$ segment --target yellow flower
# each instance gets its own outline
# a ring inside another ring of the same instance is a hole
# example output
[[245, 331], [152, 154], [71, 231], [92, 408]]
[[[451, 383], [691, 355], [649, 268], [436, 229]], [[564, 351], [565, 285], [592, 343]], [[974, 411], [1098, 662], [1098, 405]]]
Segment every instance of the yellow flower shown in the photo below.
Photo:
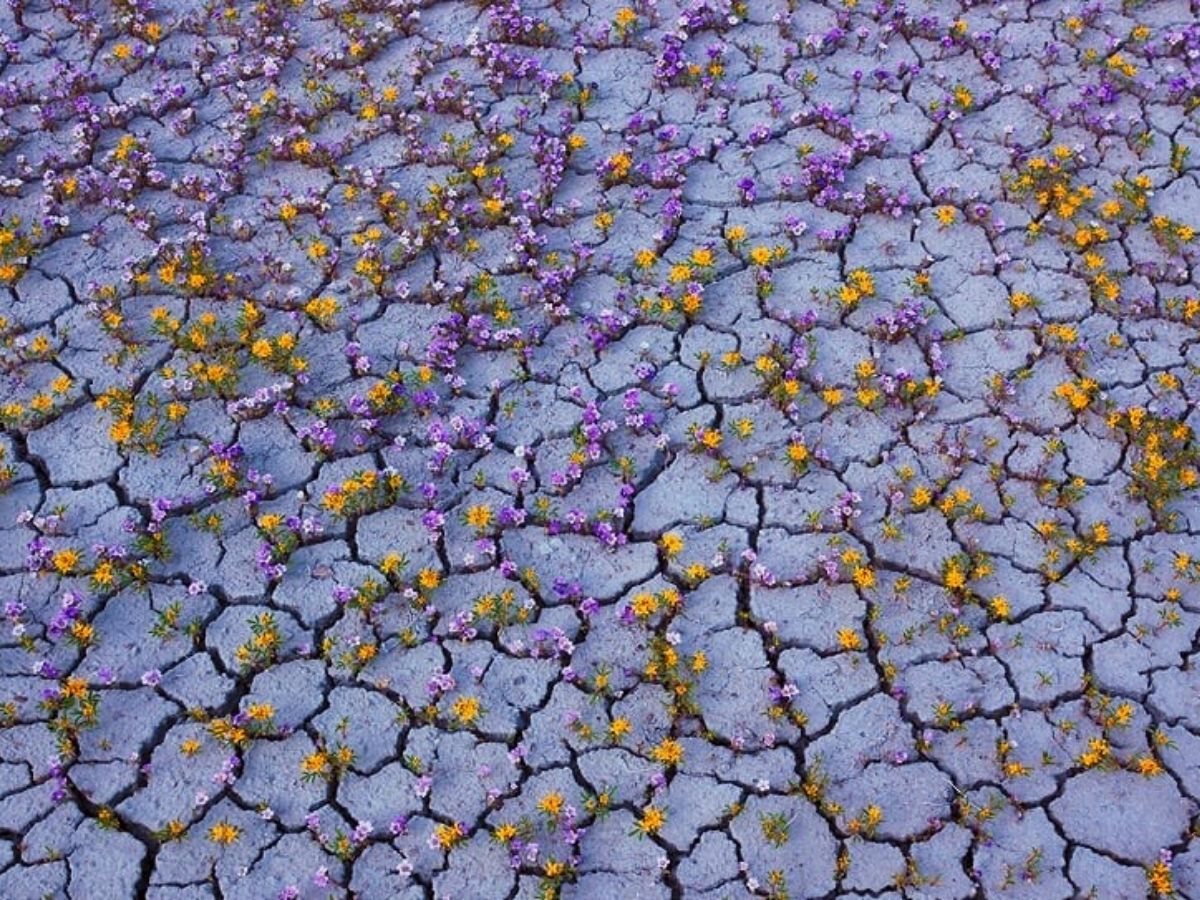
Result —
[[861, 296], [868, 297], [874, 296], [876, 290], [873, 277], [866, 269], [858, 268], [848, 273], [848, 282]]
[[664, 555], [669, 559], [673, 559], [683, 550], [685, 543], [683, 538], [676, 532], [669, 532], [661, 536], [659, 541], [659, 545]]
[[95, 584], [101, 587], [106, 587], [112, 585], [115, 579], [113, 565], [109, 560], [102, 560], [96, 566], [92, 574], [92, 579]]
[[109, 432], [110, 437], [115, 443], [120, 444], [127, 442], [132, 436], [133, 431], [131, 422], [127, 419], [122, 418], [118, 420], [110, 427]]
[[878, 390], [871, 388], [862, 388], [856, 391], [856, 398], [858, 402], [862, 407], [867, 408], [871, 407], [881, 394]]
[[478, 504], [468, 508], [466, 512], [465, 517], [467, 524], [479, 531], [485, 531], [490, 525], [493, 518], [493, 513], [490, 507], [485, 504]]
[[309, 777], [321, 776], [325, 774], [330, 762], [327, 754], [323, 751], [317, 750], [307, 755], [302, 759], [300, 767], [302, 775]]
[[231, 844], [238, 840], [241, 834], [241, 829], [225, 820], [223, 820], [213, 825], [209, 830], [208, 835], [209, 840], [215, 843], [226, 846]]
[[957, 219], [957, 209], [952, 206], [944, 205], [936, 208], [934, 213], [940, 225], [944, 227], [954, 224]]
[[55, 570], [61, 575], [68, 575], [74, 572], [80, 561], [81, 557], [79, 552], [72, 548], [65, 548], [54, 553], [51, 559], [52, 564]]
[[471, 696], [461, 696], [452, 704], [451, 711], [455, 718], [464, 725], [469, 726], [477, 720], [481, 712], [481, 704], [478, 698]]
[[1164, 770], [1161, 764], [1152, 756], [1146, 755], [1137, 760], [1136, 768], [1137, 772], [1145, 777], [1155, 777], [1162, 774]]
[[635, 10], [629, 7], [622, 7], [617, 10], [614, 17], [614, 22], [618, 29], [626, 29], [634, 23], [637, 19], [637, 14]]
[[668, 280], [670, 283], [677, 284], [687, 281], [692, 278], [692, 271], [691, 267], [685, 264], [680, 263], [672, 266], [668, 274]]
[[1110, 748], [1108, 743], [1103, 737], [1095, 737], [1090, 740], [1088, 744], [1088, 749], [1079, 757], [1079, 763], [1086, 768], [1091, 768], [1096, 766], [1105, 761], [1110, 756]]
[[455, 823], [451, 825], [439, 824], [434, 828], [434, 840], [440, 850], [446, 851], [451, 849], [466, 836], [466, 828], [460, 823]]
[[253, 721], [263, 722], [271, 719], [274, 715], [275, 711], [272, 705], [268, 703], [256, 703], [248, 706], [246, 710], [247, 716]]
[[860, 566], [855, 568], [853, 575], [853, 580], [857, 587], [866, 590], [874, 587], [876, 583], [876, 577], [874, 572], [870, 567]]
[[1147, 884], [1153, 896], [1166, 898], [1176, 896], [1176, 889], [1173, 882], [1172, 872], [1169, 863], [1161, 859], [1146, 868], [1146, 874]]
[[75, 621], [71, 627], [71, 636], [80, 646], [87, 646], [94, 640], [95, 634], [94, 628], [91, 624], [80, 621]]
[[565, 803], [565, 799], [562, 794], [556, 791], [553, 791], [546, 794], [538, 801], [537, 809], [549, 817], [557, 819], [564, 809]]
[[259, 527], [265, 531], [270, 531], [277, 527], [283, 520], [281, 515], [276, 513], [270, 513], [260, 516], [257, 523]]
[[644, 835], [650, 835], [657, 834], [665, 823], [665, 813], [661, 808], [650, 806], [644, 809], [641, 818], [637, 821], [636, 826], [637, 831]]
[[946, 570], [944, 578], [944, 585], [949, 589], [953, 591], [961, 590], [966, 585], [966, 576], [958, 567], [952, 566]]
[[658, 610], [658, 600], [654, 595], [648, 592], [643, 592], [634, 596], [631, 602], [631, 608], [635, 615], [640, 618], [647, 618]]
[[381, 561], [379, 565], [380, 571], [386, 575], [393, 575], [399, 573], [403, 567], [405, 560], [400, 554], [394, 553], [388, 553]]
[[699, 443], [706, 449], [710, 451], [715, 451], [721, 446], [723, 437], [720, 431], [714, 429], [702, 428], [697, 430], [696, 437]]
[[619, 181], [624, 179], [628, 174], [632, 166], [632, 159], [627, 152], [621, 151], [608, 159], [607, 163], [609, 171], [613, 180]]
[[678, 741], [671, 738], [665, 738], [651, 750], [652, 759], [666, 766], [677, 766], [682, 762], [684, 754], [682, 746]]
[[843, 628], [838, 630], [837, 635], [837, 639], [841, 648], [845, 650], [860, 650], [864, 647], [864, 643], [857, 631], [851, 628]]

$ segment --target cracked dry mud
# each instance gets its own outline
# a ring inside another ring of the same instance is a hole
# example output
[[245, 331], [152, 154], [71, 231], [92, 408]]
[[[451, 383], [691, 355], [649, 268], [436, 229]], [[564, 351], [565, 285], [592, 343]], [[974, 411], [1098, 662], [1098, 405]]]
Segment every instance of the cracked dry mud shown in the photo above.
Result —
[[9, 0], [0, 11], [0, 427], [0, 452], [0, 898], [150, 898], [1167, 897], [1200, 897], [1200, 756], [1197, 256], [1200, 40], [1196, 2], [878, 2], [266, 0], [251, 2]]

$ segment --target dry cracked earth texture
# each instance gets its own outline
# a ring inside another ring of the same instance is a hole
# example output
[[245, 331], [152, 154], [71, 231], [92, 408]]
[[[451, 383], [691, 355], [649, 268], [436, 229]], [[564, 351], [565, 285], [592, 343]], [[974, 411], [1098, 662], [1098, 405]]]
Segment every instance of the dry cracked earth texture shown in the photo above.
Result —
[[893, 898], [1200, 897], [1200, 608], [1197, 221], [1200, 217], [1200, 6], [1195, 2], [947, 2], [760, 0], [262, 0], [7, 0], [0, 12], [0, 603], [0, 894], [2, 898]]

